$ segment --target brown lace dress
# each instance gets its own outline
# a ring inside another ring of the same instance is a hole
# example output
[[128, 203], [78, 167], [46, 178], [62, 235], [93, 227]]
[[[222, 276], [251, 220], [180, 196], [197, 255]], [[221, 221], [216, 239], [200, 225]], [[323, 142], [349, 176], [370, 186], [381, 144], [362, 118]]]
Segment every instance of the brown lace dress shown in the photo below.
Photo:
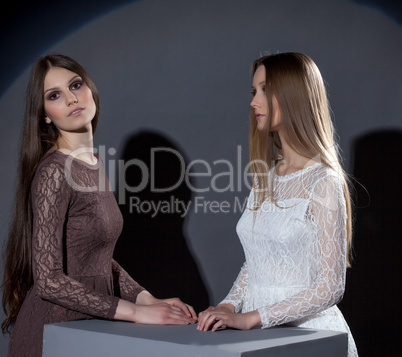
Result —
[[118, 206], [105, 174], [103, 163], [99, 157], [97, 165], [91, 165], [54, 150], [46, 156], [37, 169], [32, 185], [33, 231], [32, 238], [32, 259], [34, 283], [23, 303], [11, 336], [9, 347], [9, 356], [28, 357], [42, 356], [43, 325], [50, 323], [93, 318], [112, 319], [115, 313], [119, 297], [134, 302], [143, 288], [126, 273], [112, 257], [115, 244], [120, 234], [123, 222]]

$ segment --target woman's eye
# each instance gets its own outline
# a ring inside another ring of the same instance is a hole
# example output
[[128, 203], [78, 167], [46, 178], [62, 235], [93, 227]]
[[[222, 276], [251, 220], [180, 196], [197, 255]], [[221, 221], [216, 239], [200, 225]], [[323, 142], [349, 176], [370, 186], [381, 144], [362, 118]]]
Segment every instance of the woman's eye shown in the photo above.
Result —
[[266, 90], [265, 86], [262, 87], [262, 88], [262, 89], [265, 94]]
[[256, 94], [256, 91], [254, 90], [251, 91], [251, 95], [253, 98]]
[[55, 93], [51, 93], [48, 97], [49, 100], [54, 100], [58, 99], [60, 95], [58, 93], [54, 92]]
[[80, 80], [79, 82], [75, 82], [71, 85], [71, 89], [75, 90], [79, 89], [82, 85], [82, 83]]

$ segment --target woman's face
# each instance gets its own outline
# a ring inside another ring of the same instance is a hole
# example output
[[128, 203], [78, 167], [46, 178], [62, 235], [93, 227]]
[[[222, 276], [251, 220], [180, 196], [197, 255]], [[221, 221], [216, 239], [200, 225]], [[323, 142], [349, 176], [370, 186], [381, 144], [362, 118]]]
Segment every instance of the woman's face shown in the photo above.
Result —
[[[262, 130], [266, 129], [269, 115], [269, 109], [265, 85], [266, 87], [266, 71], [264, 65], [260, 65], [257, 69], [254, 74], [252, 88], [252, 95], [253, 97], [250, 106], [254, 109], [255, 113], [255, 117], [257, 121], [257, 129]], [[278, 131], [280, 127], [281, 123], [281, 119], [278, 102], [274, 94], [272, 98], [273, 113], [269, 130], [272, 131]]]
[[56, 126], [60, 133], [66, 132], [73, 133], [80, 133], [92, 131], [92, 127], [91, 122], [95, 115], [96, 111], [96, 105], [93, 98], [92, 92], [80, 76], [75, 73], [63, 68], [57, 67], [51, 67], [47, 73], [44, 80], [44, 102], [45, 120], [48, 124], [52, 123]]

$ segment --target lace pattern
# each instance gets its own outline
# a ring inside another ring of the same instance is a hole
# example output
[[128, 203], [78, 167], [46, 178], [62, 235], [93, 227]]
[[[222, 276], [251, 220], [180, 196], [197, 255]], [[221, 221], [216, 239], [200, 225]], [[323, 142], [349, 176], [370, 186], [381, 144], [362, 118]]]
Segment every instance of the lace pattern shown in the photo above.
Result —
[[249, 209], [254, 206], [254, 191], [250, 193], [247, 207], [237, 225], [237, 231], [245, 253], [246, 260], [232, 288], [225, 299], [220, 303], [231, 303], [237, 312], [259, 311], [263, 328], [290, 323], [300, 327], [304, 321], [316, 319], [315, 329], [330, 326], [334, 330], [349, 332], [349, 356], [357, 355], [353, 339], [339, 309], [331, 310], [335, 316], [329, 324], [327, 314], [323, 313], [340, 301], [344, 293], [346, 266], [346, 208], [343, 191], [343, 183], [340, 177], [332, 170], [319, 163], [290, 175], [278, 176], [271, 171], [268, 178], [274, 181], [274, 197], [276, 204], [267, 199], [257, 211]]
[[31, 187], [33, 218], [32, 247], [32, 259], [34, 284], [24, 301], [13, 331], [9, 347], [9, 356], [41, 356], [43, 325], [49, 323], [96, 317], [110, 319], [114, 317], [119, 298], [114, 296], [115, 290], [122, 298], [135, 302], [138, 294], [144, 289], [132, 279], [117, 262], [112, 259], [114, 247], [122, 228], [122, 217], [104, 171], [103, 164], [99, 156], [97, 165], [89, 165], [79, 160], [72, 160], [58, 150], [47, 155], [38, 168]]

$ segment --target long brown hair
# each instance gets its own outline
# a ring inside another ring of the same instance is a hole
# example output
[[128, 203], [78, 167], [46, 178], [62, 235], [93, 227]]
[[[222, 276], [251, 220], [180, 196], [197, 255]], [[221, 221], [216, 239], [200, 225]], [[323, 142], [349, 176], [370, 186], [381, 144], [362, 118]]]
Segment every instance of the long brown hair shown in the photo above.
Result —
[[31, 252], [32, 218], [31, 195], [31, 184], [37, 168], [46, 152], [57, 146], [57, 140], [60, 134], [53, 123], [49, 124], [45, 123], [44, 100], [44, 79], [50, 68], [57, 67], [66, 69], [79, 75], [91, 90], [96, 106], [96, 112], [92, 122], [92, 129], [95, 133], [99, 115], [99, 98], [97, 88], [83, 67], [74, 60], [67, 56], [55, 54], [38, 59], [32, 69], [26, 93], [24, 121], [20, 146], [18, 173], [13, 216], [10, 227], [8, 238], [3, 255], [4, 267], [2, 304], [6, 317], [2, 324], [3, 333], [10, 332], [10, 328], [14, 323], [24, 300], [33, 283]]
[[312, 59], [301, 53], [290, 52], [270, 55], [262, 57], [254, 61], [252, 65], [252, 76], [259, 66], [264, 66], [266, 71], [266, 93], [269, 111], [267, 129], [263, 131], [258, 130], [254, 109], [250, 108], [250, 128], [249, 132], [250, 160], [250, 172], [255, 179], [253, 183], [255, 198], [255, 209], [259, 208], [267, 197], [275, 203], [273, 196], [273, 185], [266, 180], [269, 171], [281, 157], [281, 141], [277, 132], [268, 132], [273, 113], [272, 99], [274, 95], [278, 101], [287, 144], [300, 155], [313, 160], [318, 158], [325, 165], [337, 171], [343, 179], [347, 214], [347, 263], [350, 267], [349, 257], [351, 248], [352, 234], [351, 201], [348, 187], [347, 176], [341, 165], [338, 145], [334, 137], [334, 130], [330, 114], [330, 110], [325, 87], [320, 71]]

